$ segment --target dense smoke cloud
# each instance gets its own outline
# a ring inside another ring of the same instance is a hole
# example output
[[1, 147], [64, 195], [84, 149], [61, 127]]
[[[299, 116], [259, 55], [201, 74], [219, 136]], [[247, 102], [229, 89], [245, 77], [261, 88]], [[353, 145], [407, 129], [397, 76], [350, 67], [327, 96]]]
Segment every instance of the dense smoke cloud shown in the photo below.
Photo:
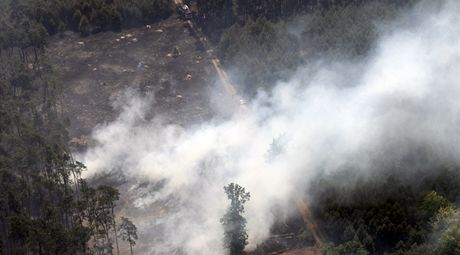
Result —
[[[319, 173], [333, 173], [344, 168], [353, 169], [362, 174], [372, 174], [375, 162], [398, 160], [416, 147], [426, 147], [433, 155], [456, 163], [460, 149], [460, 77], [460, 2], [443, 0], [443, 4], [420, 4], [402, 19], [388, 26], [369, 57], [359, 63], [348, 61], [337, 62], [317, 61], [307, 67], [300, 68], [289, 81], [279, 83], [270, 94], [260, 93], [245, 109], [239, 110], [226, 121], [211, 121], [187, 128], [162, 123], [161, 117], [146, 119], [146, 115], [151, 109], [153, 100], [129, 92], [116, 104], [121, 113], [116, 121], [97, 127], [92, 136], [98, 143], [81, 158], [88, 167], [88, 176], [105, 170], [119, 169], [131, 179], [162, 183], [161, 187], [141, 196], [133, 202], [141, 209], [155, 205], [168, 207], [167, 211], [148, 218], [133, 218], [140, 229], [141, 242], [152, 246], [146, 254], [158, 253], [171, 254], [179, 249], [188, 254], [224, 254], [221, 243], [222, 231], [219, 220], [228, 204], [222, 186], [235, 181], [252, 193], [245, 215], [248, 221], [249, 248], [254, 247], [269, 236], [269, 230], [274, 220], [273, 207], [282, 208], [287, 216], [292, 209], [291, 201], [307, 189], [309, 182]], [[281, 149], [276, 155], [269, 155], [274, 138]], [[146, 211], [144, 216], [155, 212]]]

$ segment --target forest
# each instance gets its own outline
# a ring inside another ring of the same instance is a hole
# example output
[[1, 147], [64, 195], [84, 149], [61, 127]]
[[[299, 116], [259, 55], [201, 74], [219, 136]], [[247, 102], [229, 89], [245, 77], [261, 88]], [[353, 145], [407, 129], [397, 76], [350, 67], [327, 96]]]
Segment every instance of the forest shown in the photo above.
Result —
[[[45, 54], [48, 37], [72, 30], [84, 37], [108, 31], [116, 32], [159, 22], [176, 14], [173, 2], [166, 0], [2, 0], [0, 6], [0, 164], [0, 254], [110, 254], [119, 253], [118, 242], [126, 242], [132, 249], [137, 239], [136, 227], [129, 218], [116, 218], [115, 209], [121, 193], [115, 188], [105, 185], [95, 186], [81, 176], [87, 166], [74, 159], [70, 147], [68, 129], [73, 120], [62, 118], [60, 94], [66, 85], [56, 83], [57, 74]], [[261, 90], [269, 92], [276, 82], [287, 79], [299, 67], [320, 56], [331, 62], [341, 59], [360, 59], [367, 55], [380, 32], [376, 24], [390, 21], [410, 8], [417, 1], [377, 0], [254, 0], [198, 0], [188, 2], [197, 6], [196, 22], [215, 47], [217, 55], [225, 69], [235, 69], [239, 75], [231, 78], [247, 95], [254, 95]], [[314, 198], [312, 210], [327, 241], [322, 251], [324, 255], [376, 254], [399, 255], [421, 255], [428, 254], [451, 255], [460, 254], [460, 210], [457, 206], [460, 201], [460, 166], [443, 163], [420, 149], [415, 157], [381, 167], [381, 175], [373, 179], [359, 178], [355, 181], [346, 171], [338, 174], [317, 176], [307, 192]], [[245, 211], [243, 205], [251, 196], [240, 186], [231, 184], [224, 189], [235, 208], [231, 207], [221, 220], [225, 227], [225, 242], [232, 254], [242, 254], [248, 238], [245, 229], [246, 220], [239, 215]], [[299, 17], [302, 21], [297, 32], [291, 32], [288, 27]], [[235, 243], [229, 240], [236, 230], [242, 241]], [[233, 220], [242, 225], [237, 230], [225, 224]], [[345, 185], [348, 177], [354, 185]], [[400, 172], [405, 172], [405, 178], [398, 177]], [[415, 183], [412, 176], [418, 176]]]
[[116, 220], [113, 210], [119, 197], [118, 191], [109, 186], [92, 187], [81, 177], [86, 168], [82, 163], [74, 160], [68, 146], [69, 135], [67, 130], [70, 120], [62, 118], [59, 108], [59, 94], [62, 89], [55, 81], [56, 74], [44, 55], [47, 36], [65, 28], [69, 29], [74, 28], [65, 12], [79, 10], [78, 4], [85, 4], [81, 1], [68, 10], [65, 1], [2, 1], [2, 12], [0, 90], [0, 223], [1, 240], [0, 245], [0, 254], [105, 254], [114, 248], [113, 236], [117, 236], [128, 228], [132, 237], [132, 222], [127, 219]]
[[0, 37], [1, 48], [18, 47], [43, 46], [47, 35], [52, 35], [69, 30], [75, 31], [85, 35], [105, 31], [119, 31], [123, 28], [143, 25], [163, 19], [171, 15], [173, 10], [172, 3], [166, 0], [137, 0], [133, 1], [127, 0], [50, 0], [6, 0], [0, 2], [2, 27]]
[[[364, 57], [371, 49], [371, 45], [379, 32], [376, 24], [390, 21], [413, 5], [414, 1], [307, 1], [198, 1], [198, 8], [206, 17], [206, 21], [203, 26], [205, 31], [209, 30], [209, 38], [217, 43], [217, 52], [225, 68], [236, 68], [239, 75], [235, 79], [235, 83], [244, 85], [242, 89], [249, 93], [255, 93], [260, 88], [270, 90], [275, 81], [287, 79], [299, 66], [307, 64], [309, 59], [313, 59], [319, 56], [332, 62], [339, 59]], [[294, 33], [288, 30], [297, 19], [296, 29]]]
[[337, 178], [346, 179], [343, 175], [317, 179], [314, 190], [319, 190], [319, 194], [315, 195], [318, 200], [315, 210], [323, 230], [326, 234], [331, 243], [325, 247], [325, 254], [449, 254], [458, 254], [459, 210], [456, 205], [460, 190], [458, 170], [450, 166], [432, 166], [431, 171], [436, 170], [434, 175], [426, 170], [416, 170], [409, 168], [404, 170], [424, 177], [415, 184], [408, 180], [400, 180], [398, 174], [393, 170], [387, 170], [381, 178], [377, 180], [370, 180], [358, 179], [354, 187], [344, 187], [336, 184]]
[[[113, 248], [112, 236], [118, 225], [113, 211], [119, 196], [118, 191], [110, 186], [91, 187], [81, 176], [86, 167], [81, 163], [74, 160], [68, 146], [68, 132], [66, 131], [69, 121], [60, 117], [58, 101], [59, 88], [53, 81], [53, 71], [39, 53], [40, 49], [26, 49], [8, 48], [3, 50], [0, 86], [0, 183], [1, 187], [0, 200], [0, 229], [1, 233], [0, 254], [71, 254], [106, 253]], [[133, 225], [121, 224], [121, 231]], [[93, 244], [88, 244], [91, 239]], [[128, 218], [121, 221], [126, 222]]]

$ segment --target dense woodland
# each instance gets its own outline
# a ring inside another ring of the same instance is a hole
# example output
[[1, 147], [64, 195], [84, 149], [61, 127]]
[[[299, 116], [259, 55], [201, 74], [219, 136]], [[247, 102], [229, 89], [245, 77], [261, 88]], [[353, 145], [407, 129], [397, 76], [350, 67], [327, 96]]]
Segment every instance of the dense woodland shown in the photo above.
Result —
[[[73, 160], [67, 146], [68, 135], [66, 129], [67, 123], [60, 118], [57, 96], [58, 90], [53, 80], [52, 69], [42, 58], [37, 49], [22, 50], [17, 48], [9, 48], [2, 52], [0, 80], [0, 235], [0, 254], [107, 254], [112, 252], [117, 225], [114, 213], [114, 208], [119, 195], [117, 190], [108, 186], [91, 187], [80, 177], [85, 168], [83, 164]], [[92, 244], [87, 243], [92, 239]]]
[[157, 21], [167, 17], [172, 13], [172, 2], [167, 0], [4, 0], [0, 2], [1, 14], [0, 43], [2, 48], [14, 46], [25, 47], [32, 45], [38, 46], [43, 43], [44, 35], [51, 35], [68, 30], [80, 32], [83, 35], [109, 30], [118, 31], [123, 28], [142, 25]]
[[[449, 254], [460, 254], [460, 211], [456, 206], [460, 199], [460, 178], [459, 169], [449, 166], [432, 166], [425, 170], [415, 169], [409, 166], [405, 169], [391, 170], [384, 170], [380, 177], [368, 179], [356, 177], [351, 171], [331, 176], [319, 177], [311, 189], [316, 201], [315, 212], [322, 230], [330, 243], [325, 248], [325, 254], [329, 255], [350, 254], [404, 254], [408, 255]], [[418, 176], [417, 181], [413, 178], [403, 179], [399, 171], [406, 171], [411, 176]]]
[[[33, 1], [11, 1], [8, 6], [4, 6], [2, 18], [8, 21], [1, 32], [0, 71], [0, 236], [0, 254], [111, 254], [116, 247], [118, 235], [126, 237], [125, 228], [129, 227], [132, 234], [133, 224], [127, 224], [125, 219], [118, 225], [114, 210], [119, 195], [117, 190], [108, 186], [90, 187], [81, 175], [86, 168], [82, 163], [73, 160], [68, 147], [68, 131], [69, 120], [63, 120], [59, 111], [59, 94], [62, 87], [55, 83], [55, 72], [43, 55], [47, 34], [53, 32], [53, 28], [37, 16], [30, 16], [27, 8], [17, 9], [20, 4], [41, 4]], [[56, 11], [53, 6], [44, 5], [50, 11]], [[131, 244], [132, 237], [125, 239]]]
[[[80, 177], [86, 166], [73, 160], [68, 145], [67, 122], [60, 117], [59, 96], [61, 85], [56, 83], [53, 68], [43, 56], [48, 36], [68, 30], [76, 31], [85, 36], [102, 31], [121, 29], [157, 21], [167, 17], [173, 13], [172, 1], [162, 0], [0, 0], [0, 60], [0, 254], [112, 254], [120, 241], [126, 241], [132, 247], [137, 239], [136, 228], [129, 219], [116, 219], [114, 211], [119, 195], [117, 190], [108, 186], [93, 187]], [[330, 59], [365, 56], [378, 33], [374, 22], [389, 21], [414, 1], [264, 0], [250, 1], [236, 0], [197, 0], [198, 22], [216, 45], [218, 54], [226, 68], [236, 68], [239, 74], [237, 82], [250, 94], [261, 88], [270, 88], [275, 81], [287, 77], [296, 67], [320, 56], [326, 56]], [[438, 163], [418, 172], [408, 164], [406, 171], [423, 178], [417, 183], [398, 177], [391, 169], [382, 172], [382, 178], [350, 180], [354, 185], [340, 185], [338, 180], [343, 180], [344, 176], [319, 176], [310, 191], [316, 197], [314, 212], [329, 243], [324, 249], [324, 254], [333, 255], [358, 254], [432, 254], [449, 255], [460, 254], [460, 211], [456, 206], [460, 200], [460, 167]], [[291, 31], [292, 19], [301, 15], [304, 21], [299, 23], [295, 32]]]
[[369, 51], [373, 41], [377, 36], [379, 31], [376, 24], [391, 20], [410, 6], [415, 1], [394, 1], [386, 0], [356, 1], [344, 1], [332, 0], [328, 1], [308, 0], [282, 1], [270, 0], [248, 1], [225, 0], [207, 1], [197, 1], [203, 25], [203, 29], [217, 46], [217, 53], [225, 67], [236, 72], [233, 78], [236, 84], [242, 84], [242, 90], [251, 95], [261, 88], [269, 90], [278, 80], [287, 78], [300, 64], [307, 64], [310, 60], [320, 58], [331, 61], [342, 58], [359, 57], [363, 56]]

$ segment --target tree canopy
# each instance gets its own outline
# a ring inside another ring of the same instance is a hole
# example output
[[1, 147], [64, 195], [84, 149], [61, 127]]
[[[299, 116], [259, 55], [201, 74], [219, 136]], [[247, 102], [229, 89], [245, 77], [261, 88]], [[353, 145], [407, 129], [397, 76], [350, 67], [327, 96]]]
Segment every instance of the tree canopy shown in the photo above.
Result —
[[243, 216], [244, 210], [244, 205], [250, 198], [250, 193], [245, 191], [245, 189], [237, 184], [231, 183], [224, 187], [225, 192], [227, 196], [230, 201], [230, 204], [225, 215], [221, 218], [221, 222], [224, 228], [224, 245], [229, 251], [231, 255], [243, 254], [245, 246], [247, 245], [248, 236], [246, 232], [246, 220]]
[[[0, 219], [0, 254], [86, 254], [98, 250], [103, 245], [106, 252], [111, 251], [111, 231], [114, 227], [114, 208], [119, 195], [117, 190], [108, 186], [92, 187], [81, 177], [86, 168], [83, 164], [73, 159], [68, 147], [68, 127], [69, 121], [62, 119], [58, 104], [59, 84], [55, 84], [53, 68], [43, 56], [43, 44], [37, 38], [33, 32], [34, 23], [29, 23], [26, 19], [25, 30], [16, 30], [4, 37], [9, 44], [3, 44], [0, 53]], [[20, 17], [25, 10], [11, 13], [12, 17]], [[14, 41], [14, 36], [28, 35], [20, 38], [24, 41]], [[87, 245], [90, 240], [94, 241], [94, 248]], [[19, 6], [23, 3], [18, 1], [14, 5]]]
[[51, 35], [68, 30], [79, 32], [83, 35], [87, 35], [91, 33], [110, 30], [117, 31], [124, 27], [128, 27], [137, 26], [157, 21], [166, 18], [172, 13], [173, 9], [172, 2], [167, 0], [113, 0], [109, 1], [103, 0], [6, 0], [0, 2], [0, 18], [2, 25], [0, 28], [0, 48], [18, 47], [23, 48], [31, 46], [36, 46], [43, 47], [46, 42], [46, 36]]

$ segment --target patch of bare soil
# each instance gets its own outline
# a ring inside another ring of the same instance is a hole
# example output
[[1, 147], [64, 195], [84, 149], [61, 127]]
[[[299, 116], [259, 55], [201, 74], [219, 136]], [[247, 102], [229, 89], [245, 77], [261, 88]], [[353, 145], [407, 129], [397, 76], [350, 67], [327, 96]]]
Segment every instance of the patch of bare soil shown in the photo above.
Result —
[[162, 115], [168, 121], [181, 125], [186, 125], [200, 122], [212, 115], [209, 105], [208, 94], [216, 76], [211, 60], [200, 45], [199, 39], [191, 35], [187, 23], [174, 17], [164, 21], [142, 28], [128, 30], [118, 33], [110, 32], [100, 33], [83, 38], [73, 32], [66, 32], [62, 38], [57, 36], [50, 38], [47, 54], [59, 77], [58, 81], [62, 86], [61, 106], [65, 115], [71, 122], [70, 132], [75, 141], [80, 142], [88, 136], [96, 125], [114, 120], [118, 114], [112, 107], [113, 100], [127, 89], [131, 88], [143, 94], [155, 93], [154, 114]]

